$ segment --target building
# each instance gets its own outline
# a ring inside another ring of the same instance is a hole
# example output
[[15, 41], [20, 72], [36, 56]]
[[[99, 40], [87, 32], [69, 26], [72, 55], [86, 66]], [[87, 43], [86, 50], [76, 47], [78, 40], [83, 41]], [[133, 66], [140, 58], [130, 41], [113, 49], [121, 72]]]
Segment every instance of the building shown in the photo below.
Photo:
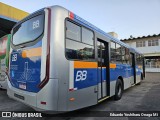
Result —
[[5, 4], [1, 2], [0, 3], [0, 37], [1, 37], [7, 34], [10, 34], [10, 32], [12, 28], [16, 23], [17, 22], [27, 16], [29, 13], [26, 12], [10, 6]]
[[160, 72], [160, 34], [154, 35], [156, 34], [152, 35], [151, 35], [139, 37], [136, 38], [131, 36], [130, 38], [126, 39], [124, 39], [120, 40], [128, 44], [132, 47], [137, 49], [139, 51], [144, 54], [146, 61], [145, 60], [146, 68], [146, 72]]

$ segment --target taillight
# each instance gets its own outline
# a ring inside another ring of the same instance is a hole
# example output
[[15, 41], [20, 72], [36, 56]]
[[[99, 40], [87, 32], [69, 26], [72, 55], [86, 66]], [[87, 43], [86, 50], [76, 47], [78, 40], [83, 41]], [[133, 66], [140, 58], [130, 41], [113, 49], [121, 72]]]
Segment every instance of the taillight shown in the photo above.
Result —
[[46, 105], [46, 102], [42, 101], [41, 102], [42, 105]]

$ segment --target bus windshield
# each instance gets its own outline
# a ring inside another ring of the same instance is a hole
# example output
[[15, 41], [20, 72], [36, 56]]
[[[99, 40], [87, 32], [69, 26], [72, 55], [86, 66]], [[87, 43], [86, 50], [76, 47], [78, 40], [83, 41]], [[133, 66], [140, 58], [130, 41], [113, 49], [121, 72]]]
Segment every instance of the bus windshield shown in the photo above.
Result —
[[13, 29], [13, 32], [12, 41], [14, 45], [17, 45], [33, 41], [38, 38], [38, 37], [42, 35], [44, 27], [44, 15], [42, 14], [40, 15], [39, 15], [28, 20], [20, 24]]

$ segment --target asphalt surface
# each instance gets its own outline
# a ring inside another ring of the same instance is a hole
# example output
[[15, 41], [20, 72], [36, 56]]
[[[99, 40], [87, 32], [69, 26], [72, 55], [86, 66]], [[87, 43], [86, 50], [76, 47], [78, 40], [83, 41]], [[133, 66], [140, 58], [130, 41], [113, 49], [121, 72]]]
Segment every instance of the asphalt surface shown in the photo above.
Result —
[[[116, 120], [114, 119], [123, 120], [151, 120], [149, 119], [156, 120], [160, 120], [160, 117], [71, 117], [72, 115], [75, 116], [79, 116], [83, 115], [84, 111], [87, 115], [88, 114], [92, 113], [93, 110], [94, 112], [101, 111], [160, 111], [160, 73], [147, 73], [146, 75], [146, 79], [141, 82], [141, 85], [136, 85], [124, 91], [123, 95], [121, 99], [121, 100], [116, 101], [115, 102], [113, 98], [110, 98], [101, 103], [91, 107], [86, 108], [76, 111], [69, 113], [64, 114], [66, 115], [70, 114], [70, 117], [58, 117], [40, 118], [40, 119], [45, 120], [50, 120], [54, 119], [59, 120], [82, 120], [80, 119], [89, 120], [96, 120], [100, 119], [109, 120]], [[33, 109], [19, 102], [13, 100], [9, 98], [8, 97], [5, 90], [0, 90], [0, 111], [34, 111]], [[17, 120], [17, 119], [21, 120], [23, 118], [8, 118], [8, 119]], [[0, 118], [0, 120], [6, 119], [7, 118]], [[33, 118], [35, 119], [39, 119], [39, 118]]]

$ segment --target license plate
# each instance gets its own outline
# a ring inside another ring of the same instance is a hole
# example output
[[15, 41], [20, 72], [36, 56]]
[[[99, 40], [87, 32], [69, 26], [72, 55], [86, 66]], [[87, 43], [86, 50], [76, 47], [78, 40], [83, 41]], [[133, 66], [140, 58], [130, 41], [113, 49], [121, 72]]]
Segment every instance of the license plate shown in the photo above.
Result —
[[26, 84], [24, 83], [20, 83], [19, 86], [19, 88], [26, 90]]

